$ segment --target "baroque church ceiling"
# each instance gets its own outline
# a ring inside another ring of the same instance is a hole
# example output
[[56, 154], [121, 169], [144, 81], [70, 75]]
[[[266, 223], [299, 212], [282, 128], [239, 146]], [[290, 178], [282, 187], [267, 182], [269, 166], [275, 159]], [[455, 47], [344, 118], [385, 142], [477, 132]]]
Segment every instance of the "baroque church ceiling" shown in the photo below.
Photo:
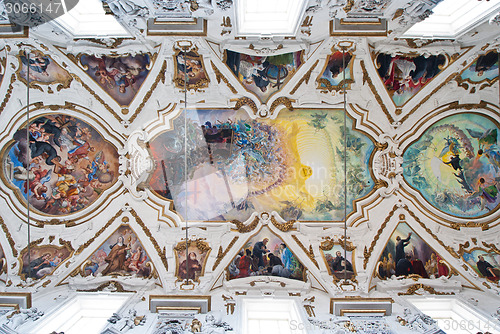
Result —
[[[400, 296], [421, 294], [454, 295], [469, 303], [475, 292], [490, 296], [474, 305], [486, 310], [499, 306], [490, 301], [500, 292], [499, 211], [500, 204], [499, 97], [499, 5], [455, 36], [443, 38], [405, 36], [406, 30], [430, 16], [440, 0], [309, 0], [295, 32], [290, 35], [240, 34], [233, 0], [102, 0], [103, 11], [122, 25], [126, 34], [85, 36], [69, 30], [56, 19], [28, 28], [11, 22], [5, 0], [0, 47], [0, 141], [2, 165], [0, 172], [0, 243], [3, 261], [0, 276], [1, 291], [31, 294], [49, 314], [54, 294], [64, 301], [78, 291], [136, 292], [136, 310], [148, 315], [157, 296], [208, 296], [213, 309], [221, 309], [226, 321], [237, 328], [233, 315], [242, 295], [297, 298], [312, 319], [331, 304], [330, 297], [393, 297], [395, 313], [402, 314], [405, 303]], [[407, 247], [416, 262], [413, 273], [398, 273], [398, 241], [410, 236]], [[267, 238], [267, 249], [283, 262], [280, 271], [254, 253], [255, 245]], [[394, 320], [383, 325], [411, 332], [412, 326]], [[151, 318], [147, 325], [160, 333], [167, 325]], [[496, 271], [486, 271], [480, 257], [485, 258]], [[335, 263], [338, 251], [350, 265]], [[34, 328], [35, 321], [25, 321], [18, 328]], [[108, 333], [120, 332], [112, 324]]]

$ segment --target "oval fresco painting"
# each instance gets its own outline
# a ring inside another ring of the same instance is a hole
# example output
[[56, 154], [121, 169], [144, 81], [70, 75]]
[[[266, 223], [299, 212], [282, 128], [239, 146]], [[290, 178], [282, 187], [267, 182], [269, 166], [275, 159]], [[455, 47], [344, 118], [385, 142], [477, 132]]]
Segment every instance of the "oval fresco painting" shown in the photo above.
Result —
[[[100, 135], [93, 127], [81, 120], [73, 117], [60, 114], [35, 117], [29, 124], [29, 135], [24, 127], [16, 131], [13, 137], [13, 142], [4, 152], [3, 160], [4, 164], [3, 172], [5, 177], [14, 187], [20, 198], [25, 202], [29, 200], [30, 205], [40, 213], [51, 215], [64, 215], [81, 210], [93, 203], [104, 191], [112, 186], [117, 181], [119, 163], [117, 150]], [[30, 161], [28, 166], [27, 159], [28, 148], [30, 155]]]
[[499, 194], [500, 182], [500, 153], [498, 145], [498, 125], [489, 118], [478, 114], [466, 113], [448, 117], [436, 123], [425, 132], [420, 139], [407, 148], [404, 154], [404, 177], [411, 186], [420, 192], [425, 199], [436, 208], [450, 215], [467, 218], [474, 218], [486, 215], [496, 210], [500, 202]]
[[[201, 110], [189, 110], [187, 116], [187, 140], [184, 142], [184, 115], [174, 120], [173, 130], [162, 133], [151, 142], [150, 147], [156, 168], [150, 182], [151, 188], [162, 197], [172, 200], [177, 212], [189, 220], [218, 221], [236, 220], [245, 221], [255, 211], [277, 211], [285, 220], [322, 221], [341, 221], [344, 216], [344, 203], [343, 140], [342, 136], [343, 120], [343, 111], [336, 109], [296, 109], [293, 113], [281, 112], [275, 120], [252, 120], [245, 111], [205, 109]], [[352, 121], [348, 119], [347, 143], [348, 181], [347, 213], [352, 210], [354, 200], [368, 195], [374, 186], [368, 166], [369, 160], [374, 147], [373, 142], [361, 133], [351, 130]]]

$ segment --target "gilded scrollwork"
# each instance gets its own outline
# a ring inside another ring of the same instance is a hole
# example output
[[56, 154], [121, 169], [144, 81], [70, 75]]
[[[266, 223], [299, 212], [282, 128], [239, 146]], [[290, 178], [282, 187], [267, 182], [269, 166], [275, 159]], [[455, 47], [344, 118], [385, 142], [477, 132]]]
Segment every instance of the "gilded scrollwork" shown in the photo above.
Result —
[[373, 161], [373, 172], [376, 179], [380, 181], [381, 184], [386, 186], [379, 190], [379, 194], [383, 197], [387, 197], [393, 194], [399, 189], [400, 182], [402, 181], [403, 167], [402, 168], [403, 161], [402, 152], [399, 147], [399, 143], [387, 135], [381, 135], [377, 143]]
[[215, 65], [211, 60], [211, 62], [212, 68], [216, 76], [216, 79], [219, 84], [221, 81], [221, 80], [226, 84], [233, 94], [237, 94], [237, 90], [235, 88], [228, 80], [220, 71]]
[[422, 290], [423, 292], [427, 292], [428, 294], [439, 295], [455, 295], [455, 293], [453, 292], [441, 292], [436, 290], [432, 287], [425, 285], [421, 283], [416, 283], [418, 284], [414, 284], [408, 288], [406, 292], [400, 292], [397, 294], [401, 296], [406, 295], [421, 295], [422, 293], [418, 291]]
[[292, 239], [297, 243], [302, 250], [315, 265], [318, 269], [319, 267], [319, 265], [315, 258], [314, 250], [313, 249], [311, 244], [309, 247], [309, 249], [307, 249], [296, 235], [291, 235]]
[[223, 259], [234, 245], [239, 238], [239, 236], [235, 236], [228, 245], [224, 251], [223, 252], [222, 246], [219, 246], [219, 248], [217, 256], [214, 264], [212, 268], [212, 271], [214, 271]]

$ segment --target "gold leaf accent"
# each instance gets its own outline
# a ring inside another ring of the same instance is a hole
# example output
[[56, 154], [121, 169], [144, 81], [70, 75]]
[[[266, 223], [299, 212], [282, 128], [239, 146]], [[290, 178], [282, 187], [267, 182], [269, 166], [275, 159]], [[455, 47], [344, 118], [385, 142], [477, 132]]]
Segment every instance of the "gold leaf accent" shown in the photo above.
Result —
[[213, 272], [216, 268], [234, 245], [239, 238], [239, 236], [235, 236], [224, 251], [222, 251], [222, 246], [219, 247], [219, 250], [217, 255], [216, 260], [213, 266], [212, 270]]
[[275, 110], [278, 106], [282, 104], [291, 111], [295, 110], [294, 109], [292, 105], [292, 102], [295, 102], [295, 100], [292, 100], [286, 97], [280, 97], [274, 101], [273, 102], [270, 108], [270, 114], [272, 115]]
[[314, 252], [311, 244], [308, 251], [306, 248], [298, 238], [296, 235], [291, 235], [292, 238], [306, 254], [309, 258], [316, 266], [318, 268], [319, 268], [319, 264], [317, 262], [315, 258]]
[[237, 220], [232, 220], [231, 223], [235, 224], [239, 233], [247, 233], [252, 231], [255, 229], [259, 222], [259, 217], [256, 216], [252, 222], [250, 224], [246, 225], [241, 222]]
[[296, 85], [290, 92], [291, 95], [295, 94], [295, 93], [304, 81], [307, 85], [309, 81], [311, 76], [311, 74], [312, 72], [319, 62], [319, 58], [312, 66], [304, 76], [300, 79]]
[[120, 210], [99, 230], [93, 237], [83, 244], [76, 250], [75, 255], [78, 255], [85, 249], [98, 237], [114, 222], [114, 220], [118, 218], [123, 212], [124, 211]]
[[390, 114], [377, 91], [370, 77], [367, 72], [364, 62], [364, 60], [361, 60], [360, 63], [363, 73], [363, 83], [367, 82], [369, 86], [369, 87], [376, 99], [382, 110], [387, 117], [390, 122], [393, 123], [394, 121], [393, 117]]
[[431, 294], [438, 295], [455, 295], [455, 293], [453, 292], [443, 292], [437, 291], [433, 288], [429, 286], [427, 286], [421, 283], [417, 283], [409, 287], [406, 292], [399, 292], [398, 294], [399, 296], [406, 295], [418, 295], [420, 294], [416, 293], [419, 289], [422, 289], [427, 292]]
[[14, 257], [16, 257], [18, 256], [18, 252], [15, 247], [15, 243], [10, 232], [7, 227], [2, 217], [0, 215], [0, 224], [5, 234], [12, 251]]
[[272, 217], [270, 219], [272, 224], [278, 229], [283, 232], [287, 232], [291, 230], [292, 229], [294, 224], [298, 221], [294, 220], [287, 221], [286, 223], [279, 223], [274, 216], [270, 216]]
[[230, 84], [228, 80], [220, 71], [211, 60], [212, 69], [213, 69], [216, 76], [216, 79], [219, 84], [221, 81], [221, 80], [226, 84], [233, 94], [237, 94], [237, 90]]
[[149, 90], [145, 95], [142, 101], [131, 117], [130, 116], [129, 122], [132, 123], [137, 117], [144, 107], [146, 103], [150, 98], [153, 92], [156, 88], [158, 84], [160, 81], [165, 82], [165, 75], [166, 71], [167, 63], [165, 60], [160, 70], [159, 74], [152, 85], [151, 86]]
[[367, 264], [375, 246], [380, 237], [381, 234], [387, 225], [387, 224], [394, 214], [398, 207], [395, 205], [380, 227], [374, 239], [371, 244], [369, 249], [367, 250], [365, 245], [364, 253], [364, 257], [363, 268], [366, 269], [367, 265]]
[[85, 290], [81, 290], [79, 289], [76, 291], [81, 292], [100, 292], [109, 287], [117, 289], [116, 290], [116, 292], [137, 292], [135, 291], [125, 290], [122, 284], [121, 284], [117, 281], [112, 280], [112, 281], [107, 282], [100, 284], [97, 288]]
[[98, 95], [97, 95], [95, 91], [91, 88], [80, 78], [76, 75], [75, 74], [71, 74], [72, 77], [78, 82], [99, 102], [114, 116], [116, 120], [120, 121], [122, 120], [118, 114]]
[[242, 97], [238, 99], [237, 98], [235, 106], [233, 108], [234, 110], [238, 110], [244, 105], [248, 105], [251, 109], [253, 111], [254, 115], [256, 115], [258, 111], [258, 109], [254, 101], [251, 99], [247, 97]]
[[13, 87], [13, 83], [14, 83], [16, 78], [15, 74], [12, 74], [10, 81], [10, 83], [5, 95], [4, 99], [1, 104], [0, 107], [0, 114], [2, 113], [4, 109], [12, 94]]

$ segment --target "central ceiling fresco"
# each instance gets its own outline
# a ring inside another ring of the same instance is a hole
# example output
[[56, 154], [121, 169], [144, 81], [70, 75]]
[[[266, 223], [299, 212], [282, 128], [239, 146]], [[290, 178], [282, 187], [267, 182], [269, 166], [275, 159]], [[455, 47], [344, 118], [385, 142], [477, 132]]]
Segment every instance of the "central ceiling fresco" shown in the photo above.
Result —
[[[490, 314], [500, 292], [499, 242], [500, 214], [500, 164], [499, 49], [500, 3], [477, 1], [477, 8], [487, 5], [494, 9], [461, 35], [447, 40], [405, 36], [407, 29], [429, 16], [440, 0], [309, 0], [293, 35], [244, 35], [239, 31], [236, 0], [102, 0], [97, 7], [122, 26], [126, 35], [84, 35], [53, 22], [26, 29], [0, 20], [0, 237], [0, 296], [31, 292], [34, 304], [49, 315], [19, 323], [25, 308], [0, 321], [0, 333], [6, 326], [22, 334], [54, 331], [72, 333], [64, 328], [48, 328], [49, 319], [77, 295], [131, 296], [104, 325], [104, 333], [124, 332], [126, 319], [132, 333], [165, 333], [202, 324], [201, 333], [240, 332], [245, 298], [293, 300], [310, 322], [341, 332], [350, 325], [335, 314], [335, 303], [364, 299], [391, 305], [394, 316], [376, 317], [381, 324], [372, 333], [413, 333], [420, 311], [409, 306], [405, 296], [431, 294], [460, 299]], [[217, 327], [205, 313], [217, 310]], [[439, 333], [438, 325], [431, 322], [429, 333]], [[75, 14], [72, 18], [83, 25], [84, 19]], [[358, 333], [368, 327], [358, 322]]]

